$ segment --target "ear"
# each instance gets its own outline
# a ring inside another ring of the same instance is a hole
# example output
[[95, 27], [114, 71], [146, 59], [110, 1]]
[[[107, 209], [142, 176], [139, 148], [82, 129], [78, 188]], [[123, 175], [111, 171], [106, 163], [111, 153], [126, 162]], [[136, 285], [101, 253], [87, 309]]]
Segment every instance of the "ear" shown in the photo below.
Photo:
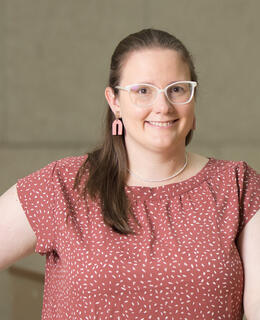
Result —
[[120, 114], [120, 108], [118, 100], [118, 98], [114, 93], [113, 89], [110, 87], [106, 87], [105, 92], [105, 96], [108, 103], [113, 113], [116, 114], [116, 112], [119, 112]]

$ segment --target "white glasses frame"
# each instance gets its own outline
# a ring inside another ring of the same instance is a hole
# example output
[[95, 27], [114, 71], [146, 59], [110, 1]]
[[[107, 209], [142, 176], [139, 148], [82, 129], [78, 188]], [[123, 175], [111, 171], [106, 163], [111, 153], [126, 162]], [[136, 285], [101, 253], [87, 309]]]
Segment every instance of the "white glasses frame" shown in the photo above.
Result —
[[[172, 104], [181, 104], [181, 105], [189, 103], [192, 99], [194, 94], [194, 90], [197, 85], [197, 82], [195, 81], [178, 81], [171, 83], [168, 85], [163, 89], [161, 89], [157, 87], [154, 85], [146, 83], [137, 83], [128, 85], [124, 87], [120, 86], [117, 86], [114, 88], [123, 90], [128, 91], [128, 92], [130, 96], [130, 90], [132, 86], [141, 85], [146, 85], [155, 88], [157, 91], [157, 95], [152, 103], [146, 105], [145, 107], [148, 106], [152, 105], [157, 99], [159, 95], [159, 93], [163, 92], [165, 95], [168, 101]], [[170, 100], [167, 94], [167, 89], [174, 84], [178, 84], [179, 83], [188, 83], [192, 85], [192, 90], [191, 95], [189, 100], [183, 103], [174, 103], [171, 101]], [[142, 107], [140, 106], [136, 105], [139, 107]]]

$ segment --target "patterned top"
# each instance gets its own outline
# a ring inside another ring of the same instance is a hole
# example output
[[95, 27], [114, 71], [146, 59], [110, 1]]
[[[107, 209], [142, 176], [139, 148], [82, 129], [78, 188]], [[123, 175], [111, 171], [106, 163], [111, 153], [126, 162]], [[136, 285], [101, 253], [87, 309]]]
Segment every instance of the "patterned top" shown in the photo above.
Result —
[[[157, 187], [124, 186], [142, 228], [138, 228], [131, 216], [129, 225], [138, 233], [134, 235], [120, 235], [104, 224], [99, 204], [91, 200], [89, 196], [84, 200], [72, 189], [76, 173], [87, 155], [81, 155], [57, 160], [17, 181], [17, 190], [20, 201], [29, 222], [37, 237], [36, 253], [46, 256], [44, 292], [42, 314], [42, 320], [67, 319], [80, 320], [131, 319], [164, 319], [191, 320], [242, 319], [244, 280], [243, 265], [236, 245], [236, 241], [243, 228], [260, 208], [260, 175], [244, 161], [220, 160], [210, 157], [206, 165], [194, 176], [186, 180]], [[67, 228], [65, 220], [68, 211], [73, 212], [73, 218], [69, 218]]]

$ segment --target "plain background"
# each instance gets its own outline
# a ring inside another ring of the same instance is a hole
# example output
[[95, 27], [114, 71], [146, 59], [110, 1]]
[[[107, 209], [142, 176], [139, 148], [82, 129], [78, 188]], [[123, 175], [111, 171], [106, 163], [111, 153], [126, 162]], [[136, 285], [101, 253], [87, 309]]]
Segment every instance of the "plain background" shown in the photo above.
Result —
[[[230, 160], [244, 160], [256, 170], [260, 170], [259, 132], [260, 100], [259, 79], [260, 69], [259, 65], [260, 47], [259, 39], [260, 21], [259, 17], [260, 7], [259, 1], [225, 0], [188, 0], [176, 1], [134, 0], [130, 1], [118, 0], [70, 0], [0, 0], [0, 174], [0, 195], [20, 178], [54, 161], [64, 157], [83, 154], [91, 149], [99, 141], [103, 118], [107, 107], [104, 95], [108, 77], [110, 58], [115, 47], [120, 40], [129, 34], [148, 27], [162, 29], [173, 34], [185, 44], [193, 56], [199, 79], [200, 86], [196, 108], [197, 128], [188, 150], [208, 156]], [[14, 276], [7, 271], [0, 272], [0, 311], [1, 319], [16, 319], [12, 312], [16, 305], [14, 298], [19, 280], [13, 281]], [[29, 282], [24, 285], [24, 279], [19, 279], [24, 286], [29, 285], [22, 295], [34, 294], [35, 299], [42, 299], [35, 288], [30, 289]], [[38, 270], [43, 271], [44, 258], [35, 255], [30, 257]], [[31, 260], [24, 259], [24, 267], [31, 265]]]

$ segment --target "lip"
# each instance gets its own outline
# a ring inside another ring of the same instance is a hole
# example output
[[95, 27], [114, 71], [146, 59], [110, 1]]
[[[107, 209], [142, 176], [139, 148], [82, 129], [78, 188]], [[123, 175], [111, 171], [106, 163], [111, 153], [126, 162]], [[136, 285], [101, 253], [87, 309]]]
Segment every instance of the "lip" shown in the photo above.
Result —
[[163, 123], [170, 122], [178, 120], [177, 117], [176, 119], [172, 119], [163, 121], [157, 120], [152, 120], [148, 121], [148, 120], [144, 122], [159, 122]]
[[176, 120], [164, 121], [154, 121], [156, 122], [165, 123], [169, 122], [173, 122], [168, 126], [157, 126], [150, 123], [150, 121], [145, 121], [145, 124], [146, 122], [148, 126], [160, 129], [166, 129], [170, 128], [174, 126], [176, 122], [178, 122], [179, 119], [174, 119]]

